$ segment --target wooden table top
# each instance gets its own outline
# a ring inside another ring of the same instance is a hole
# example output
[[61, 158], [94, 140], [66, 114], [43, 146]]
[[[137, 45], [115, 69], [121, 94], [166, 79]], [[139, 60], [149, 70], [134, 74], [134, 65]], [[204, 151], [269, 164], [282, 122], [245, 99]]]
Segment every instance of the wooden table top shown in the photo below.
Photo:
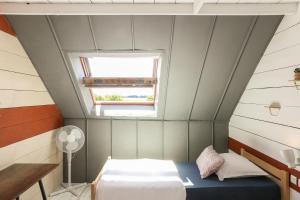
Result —
[[8, 200], [17, 198], [19, 196], [37, 182], [54, 169], [59, 165], [57, 164], [14, 164], [0, 171], [0, 200]]

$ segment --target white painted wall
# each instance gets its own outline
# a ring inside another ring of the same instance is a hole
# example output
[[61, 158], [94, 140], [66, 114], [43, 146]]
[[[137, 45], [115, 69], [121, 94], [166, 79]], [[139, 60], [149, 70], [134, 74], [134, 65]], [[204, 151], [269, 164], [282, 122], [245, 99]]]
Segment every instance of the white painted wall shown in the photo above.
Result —
[[[0, 30], [0, 109], [5, 108], [54, 104], [53, 100], [50, 96], [32, 64], [17, 38]], [[60, 163], [59, 167], [46, 176], [43, 180], [46, 192], [49, 193], [56, 189], [62, 181], [62, 153], [57, 151], [55, 143], [54, 130], [50, 131], [28, 139], [0, 148], [0, 171], [14, 163]], [[34, 200], [41, 199], [39, 188], [37, 183], [19, 197], [23, 200]]]
[[[299, 118], [300, 108], [300, 91], [295, 88], [292, 82], [288, 81], [293, 79], [293, 72], [296, 67], [300, 67], [300, 11], [298, 14], [284, 17], [275, 34], [264, 54], [244, 93], [231, 118], [229, 126], [229, 136], [262, 152], [279, 161], [284, 162], [280, 156], [280, 150], [289, 148], [300, 149], [300, 122]], [[280, 102], [282, 107], [278, 116], [272, 116], [267, 107], [274, 101]], [[291, 200], [300, 199], [300, 194], [291, 189]]]

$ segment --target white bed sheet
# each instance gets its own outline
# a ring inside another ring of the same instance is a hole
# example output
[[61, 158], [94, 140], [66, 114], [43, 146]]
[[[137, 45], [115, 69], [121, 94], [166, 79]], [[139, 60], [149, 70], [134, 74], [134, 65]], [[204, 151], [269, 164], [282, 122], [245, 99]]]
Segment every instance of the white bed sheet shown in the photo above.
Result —
[[186, 193], [185, 188], [180, 178], [175, 164], [171, 161], [147, 159], [135, 159], [133, 160], [108, 160], [103, 170], [103, 174], [97, 186], [96, 199], [99, 200], [186, 200]]

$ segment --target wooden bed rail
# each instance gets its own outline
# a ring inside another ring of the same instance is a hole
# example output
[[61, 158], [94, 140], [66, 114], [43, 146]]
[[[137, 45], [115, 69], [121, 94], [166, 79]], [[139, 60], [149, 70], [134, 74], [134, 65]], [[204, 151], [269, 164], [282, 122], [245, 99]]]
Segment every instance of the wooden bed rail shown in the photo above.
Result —
[[277, 180], [273, 180], [280, 186], [281, 192], [281, 200], [290, 200], [289, 180], [289, 174], [287, 171], [283, 170], [281, 170], [268, 163], [252, 154], [248, 152], [244, 149], [242, 147], [241, 151], [241, 155], [249, 160], [267, 172], [275, 177], [276, 177]]
[[[105, 167], [107, 161], [106, 161], [100, 172], [96, 178], [91, 184], [91, 200], [96, 200], [96, 193], [97, 185], [100, 179], [103, 174]], [[111, 159], [110, 155], [107, 160], [111, 160]]]

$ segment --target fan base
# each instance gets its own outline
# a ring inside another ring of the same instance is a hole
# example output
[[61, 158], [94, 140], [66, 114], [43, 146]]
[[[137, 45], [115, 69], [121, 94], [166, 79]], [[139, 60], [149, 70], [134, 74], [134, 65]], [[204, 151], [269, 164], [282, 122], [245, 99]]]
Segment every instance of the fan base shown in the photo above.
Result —
[[87, 185], [87, 183], [83, 183], [75, 185], [69, 187], [68, 184], [64, 184], [64, 183], [60, 185], [65, 188], [58, 191], [54, 192], [49, 195], [50, 197], [58, 195], [64, 193], [68, 192], [79, 198], [84, 190], [85, 188], [80, 192], [79, 193], [74, 190], [76, 189]]

